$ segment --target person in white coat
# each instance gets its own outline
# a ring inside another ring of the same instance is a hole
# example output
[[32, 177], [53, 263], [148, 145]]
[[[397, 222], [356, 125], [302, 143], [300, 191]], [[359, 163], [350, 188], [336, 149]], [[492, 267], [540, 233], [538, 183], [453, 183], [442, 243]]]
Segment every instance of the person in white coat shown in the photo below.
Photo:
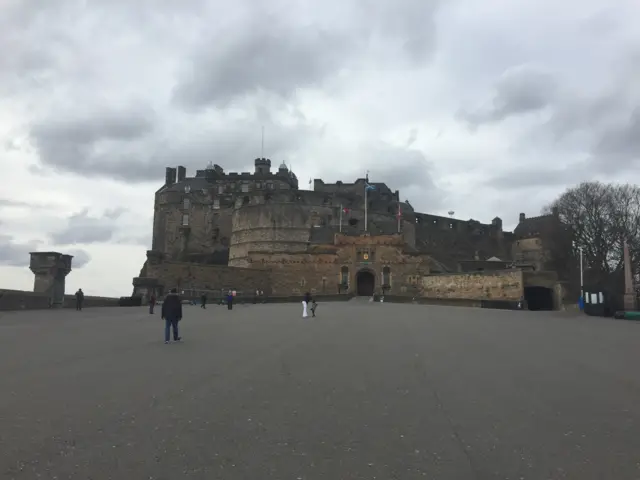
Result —
[[302, 303], [303, 307], [303, 311], [302, 315], [303, 319], [308, 317], [308, 308], [312, 300], [309, 292], [306, 292], [304, 296]]

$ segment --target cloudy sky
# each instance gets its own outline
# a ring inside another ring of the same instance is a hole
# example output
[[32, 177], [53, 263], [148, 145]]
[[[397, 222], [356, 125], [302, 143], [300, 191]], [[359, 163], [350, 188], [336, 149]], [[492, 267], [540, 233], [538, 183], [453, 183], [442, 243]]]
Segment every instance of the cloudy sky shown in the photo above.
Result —
[[153, 193], [162, 184], [165, 166], [186, 165], [190, 173], [212, 161], [231, 171], [249, 171], [260, 152], [261, 125], [266, 126], [265, 155], [291, 164], [305, 188], [309, 178], [351, 181], [369, 169], [371, 180], [386, 182], [419, 210], [488, 222], [497, 215], [512, 229], [521, 210], [532, 216], [566, 187], [585, 179], [640, 181], [640, 28], [640, 4], [635, 0], [241, 0], [0, 0], [0, 169], [0, 288], [32, 289], [33, 276], [27, 267], [29, 250], [55, 250], [76, 255], [74, 271], [66, 278], [69, 292], [81, 287], [89, 294], [128, 295], [150, 245]]

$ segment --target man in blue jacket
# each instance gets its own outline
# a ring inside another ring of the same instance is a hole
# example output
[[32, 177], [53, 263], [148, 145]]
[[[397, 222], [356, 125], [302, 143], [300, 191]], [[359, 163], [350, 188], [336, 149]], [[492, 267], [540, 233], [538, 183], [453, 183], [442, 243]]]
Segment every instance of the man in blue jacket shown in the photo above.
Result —
[[182, 301], [177, 293], [177, 289], [174, 288], [165, 298], [162, 307], [161, 316], [165, 321], [165, 344], [169, 344], [170, 340], [170, 330], [173, 329], [173, 338], [176, 342], [181, 340], [178, 330], [178, 324], [182, 317]]

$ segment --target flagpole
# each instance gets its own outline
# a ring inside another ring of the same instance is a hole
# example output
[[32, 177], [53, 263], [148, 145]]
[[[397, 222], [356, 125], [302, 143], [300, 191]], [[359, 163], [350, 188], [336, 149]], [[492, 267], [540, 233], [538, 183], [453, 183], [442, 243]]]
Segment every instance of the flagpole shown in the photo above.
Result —
[[364, 219], [365, 223], [364, 227], [364, 231], [367, 232], [368, 230], [368, 190], [366, 182], [365, 184], [365, 189], [364, 202], [365, 200]]
[[343, 207], [341, 203], [340, 205], [339, 222], [339, 231], [341, 234], [342, 230], [342, 221]]
[[400, 233], [401, 225], [401, 215], [400, 204], [398, 204], [398, 211], [397, 215], [398, 219], [398, 233]]

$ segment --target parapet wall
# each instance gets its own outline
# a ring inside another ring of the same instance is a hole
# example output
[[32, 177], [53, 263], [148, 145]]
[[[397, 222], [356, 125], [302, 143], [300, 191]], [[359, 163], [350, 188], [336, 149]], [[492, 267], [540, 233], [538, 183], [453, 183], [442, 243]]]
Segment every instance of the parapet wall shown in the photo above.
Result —
[[[0, 290], [0, 311], [50, 309], [51, 300], [50, 296], [42, 293], [36, 292], [16, 290]], [[83, 307], [97, 307], [118, 306], [118, 298], [90, 296], [85, 296]], [[75, 308], [75, 295], [65, 295], [63, 304], [63, 308]]]

